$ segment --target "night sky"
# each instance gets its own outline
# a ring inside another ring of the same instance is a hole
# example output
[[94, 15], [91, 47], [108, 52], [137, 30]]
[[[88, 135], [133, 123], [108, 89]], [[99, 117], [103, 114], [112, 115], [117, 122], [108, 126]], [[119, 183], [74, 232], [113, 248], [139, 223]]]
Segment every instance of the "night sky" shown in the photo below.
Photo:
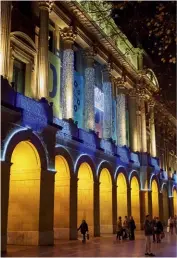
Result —
[[156, 1], [114, 1], [113, 4], [112, 16], [114, 20], [117, 25], [127, 37], [134, 47], [142, 47], [150, 57], [153, 63], [153, 67], [152, 68], [158, 78], [159, 84], [161, 88], [160, 97], [162, 98], [172, 111], [176, 112], [176, 1], [168, 1], [164, 2]]

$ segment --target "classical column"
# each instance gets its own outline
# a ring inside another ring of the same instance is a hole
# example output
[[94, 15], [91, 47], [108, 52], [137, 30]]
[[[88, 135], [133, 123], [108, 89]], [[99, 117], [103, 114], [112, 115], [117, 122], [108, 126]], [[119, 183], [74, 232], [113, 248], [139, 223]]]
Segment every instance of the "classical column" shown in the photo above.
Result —
[[39, 1], [39, 8], [40, 24], [39, 37], [38, 56], [38, 97], [40, 98], [44, 97], [47, 98], [48, 96], [48, 44], [49, 24], [49, 13], [51, 5], [52, 4], [48, 1]]
[[117, 229], [117, 186], [114, 182], [112, 189], [112, 213], [113, 229], [113, 234], [115, 234]]
[[117, 96], [116, 100], [117, 108], [117, 135], [118, 145], [124, 146], [125, 144], [126, 146], [126, 110], [125, 93], [125, 85], [123, 80], [121, 79], [120, 78], [117, 82]]
[[129, 117], [130, 134], [130, 146], [131, 148], [134, 152], [139, 151], [137, 147], [137, 128], [136, 111], [137, 108], [136, 103], [136, 92], [133, 88], [129, 93], [128, 101]]
[[149, 106], [150, 122], [149, 120], [150, 124], [150, 139], [151, 149], [151, 153], [152, 157], [156, 157], [157, 156], [156, 153], [156, 141], [155, 130], [154, 115], [154, 107], [155, 103], [154, 101], [150, 101]]
[[63, 40], [64, 46], [63, 56], [62, 69], [62, 117], [66, 119], [73, 118], [73, 93], [74, 73], [74, 57], [73, 44], [76, 37], [76, 35], [73, 30], [72, 26], [68, 27], [65, 27], [62, 31], [61, 29], [60, 34]]
[[84, 121], [84, 128], [94, 130], [95, 128], [94, 108], [94, 96], [95, 78], [95, 72], [94, 63], [95, 49], [92, 47], [88, 49], [86, 49], [85, 54], [86, 63], [85, 76], [85, 99], [84, 114], [85, 112]]
[[147, 152], [147, 143], [146, 126], [146, 122], [145, 105], [145, 94], [144, 89], [140, 90], [139, 90], [138, 94], [140, 99], [139, 99], [141, 114], [141, 151], [143, 152]]
[[103, 138], [107, 139], [112, 137], [112, 87], [110, 73], [111, 73], [111, 69], [110, 64], [109, 64], [105, 66], [102, 72], [103, 74], [103, 84], [104, 102], [104, 106], [103, 123]]
[[4, 76], [3, 77], [8, 79], [9, 57], [10, 47], [10, 41], [11, 23], [11, 9], [12, 9], [11, 5], [11, 1], [1, 1], [1, 30], [0, 49], [0, 75]]

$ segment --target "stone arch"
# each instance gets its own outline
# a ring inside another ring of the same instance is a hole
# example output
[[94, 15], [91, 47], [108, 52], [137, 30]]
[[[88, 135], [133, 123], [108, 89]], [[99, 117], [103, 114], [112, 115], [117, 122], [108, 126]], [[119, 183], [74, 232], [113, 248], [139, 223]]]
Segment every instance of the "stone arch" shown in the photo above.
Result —
[[97, 173], [99, 181], [99, 191], [100, 211], [100, 233], [112, 233], [113, 231], [113, 225], [112, 206], [112, 200], [113, 180], [113, 175], [110, 170], [112, 168], [111, 167], [108, 162], [102, 161], [98, 167], [97, 172]]
[[102, 161], [98, 164], [97, 169], [97, 174], [96, 172], [97, 176], [97, 177], [99, 180], [102, 169], [104, 169], [104, 168], [108, 170], [111, 178], [112, 183], [113, 185], [115, 181], [114, 180], [113, 173], [113, 169], [110, 163], [106, 161]]
[[173, 203], [173, 214], [177, 216], [177, 188], [174, 184], [172, 188]]
[[96, 172], [95, 165], [91, 157], [85, 154], [82, 155], [80, 155], [75, 162], [74, 169], [74, 173], [76, 176], [77, 178], [78, 174], [79, 168], [81, 164], [85, 162], [86, 163], [90, 166], [91, 170], [92, 170], [94, 182], [96, 178]]
[[129, 183], [131, 187], [131, 181], [133, 177], [137, 177], [136, 178], [138, 182], [140, 190], [141, 188], [141, 184], [139, 176], [137, 171], [136, 170], [132, 170], [129, 174]]
[[120, 167], [116, 168], [115, 175], [114, 174], [115, 181], [117, 184], [117, 179], [119, 174], [122, 173], [123, 173], [124, 176], [126, 180], [127, 187], [129, 187], [130, 186], [128, 177], [126, 168], [122, 166], [118, 166]]
[[167, 224], [167, 223], [169, 216], [169, 204], [168, 191], [168, 187], [166, 183], [163, 183], [161, 187], [162, 198], [163, 206], [163, 221], [166, 226]]
[[71, 177], [74, 176], [74, 164], [72, 156], [69, 150], [68, 150], [62, 146], [57, 146], [55, 149], [55, 156], [58, 156], [59, 155], [63, 157], [67, 162], [69, 166], [70, 174]]
[[38, 137], [34, 134], [32, 130], [28, 129], [24, 130], [17, 130], [19, 131], [13, 130], [11, 133], [11, 134], [6, 137], [5, 142], [3, 153], [3, 157], [5, 161], [10, 162], [13, 151], [18, 143], [22, 141], [28, 141], [32, 143], [37, 150], [40, 158], [41, 166], [42, 169], [47, 170], [48, 163], [47, 156], [47, 151], [44, 146], [43, 144]]
[[150, 186], [151, 191], [152, 203], [152, 217], [156, 217], [155, 216], [159, 217], [159, 190], [160, 190], [158, 182], [156, 175], [153, 175], [150, 182], [151, 185]]
[[137, 229], [140, 229], [140, 181], [136, 171], [132, 171], [132, 173], [130, 175], [130, 181], [131, 197], [131, 214], [134, 218], [135, 222], [137, 226]]
[[69, 239], [69, 235], [70, 233], [69, 229], [70, 217], [70, 181], [73, 176], [74, 176], [73, 169], [73, 161], [69, 151], [61, 146], [59, 146], [55, 148], [55, 168], [56, 172], [55, 177], [54, 198], [54, 235], [55, 239]]
[[159, 88], [159, 84], [156, 76], [152, 69], [148, 68], [146, 71], [146, 73], [148, 77], [154, 84], [157, 88]]
[[25, 33], [20, 31], [13, 31], [15, 32], [11, 32], [10, 35], [11, 37], [14, 36], [22, 39], [26, 41], [29, 45], [30, 46], [36, 51], [37, 51], [34, 41]]
[[160, 184], [159, 179], [156, 174], [152, 174], [149, 180], [149, 189], [152, 189], [152, 181], [155, 180], [157, 184], [158, 190], [159, 193], [160, 191]]

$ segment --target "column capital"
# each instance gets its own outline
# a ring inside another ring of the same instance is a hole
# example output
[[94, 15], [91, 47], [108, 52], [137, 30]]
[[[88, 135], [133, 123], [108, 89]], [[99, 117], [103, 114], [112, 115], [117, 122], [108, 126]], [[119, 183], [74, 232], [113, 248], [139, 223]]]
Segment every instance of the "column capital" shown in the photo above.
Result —
[[155, 104], [155, 100], [151, 98], [152, 99], [149, 99], [148, 103], [150, 108], [154, 108]]
[[111, 63], [107, 63], [107, 64], [103, 66], [102, 72], [103, 76], [103, 81], [111, 82], [111, 78], [112, 64]]
[[87, 67], [93, 67], [94, 63], [94, 57], [96, 56], [97, 52], [96, 46], [94, 46], [84, 49], [84, 56], [86, 61]]
[[135, 88], [132, 88], [128, 90], [128, 93], [129, 97], [136, 98], [137, 97], [137, 93]]
[[145, 88], [140, 85], [137, 85], [136, 89], [136, 93], [138, 97], [144, 100], [147, 100], [148, 98], [147, 93]]
[[38, 3], [39, 9], [44, 10], [48, 10], [50, 12], [52, 9], [53, 3], [55, 2], [51, 1], [38, 1]]
[[124, 95], [128, 93], [128, 91], [126, 87], [126, 81], [124, 77], [120, 77], [116, 79], [115, 82], [117, 90], [117, 95], [120, 94], [124, 94]]
[[75, 31], [74, 30], [73, 26], [68, 26], [70, 27], [66, 27], [62, 29], [60, 29], [60, 34], [63, 39], [65, 42], [66, 44], [66, 42], [70, 43], [69, 46], [70, 49], [71, 47], [71, 46], [74, 42], [76, 38], [77, 35]]

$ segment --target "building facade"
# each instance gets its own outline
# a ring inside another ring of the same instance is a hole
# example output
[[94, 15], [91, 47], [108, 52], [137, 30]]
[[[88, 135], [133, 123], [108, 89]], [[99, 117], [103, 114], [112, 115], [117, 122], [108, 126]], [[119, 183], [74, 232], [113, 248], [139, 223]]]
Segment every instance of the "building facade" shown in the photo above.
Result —
[[142, 229], [143, 222], [147, 213], [153, 216], [158, 216], [165, 224], [170, 215], [177, 214], [177, 167], [176, 144], [176, 119], [156, 97], [159, 87], [157, 79], [153, 71], [149, 68], [144, 69], [145, 55], [142, 49], [134, 48], [123, 33], [118, 29], [109, 15], [109, 5], [95, 2], [65, 1], [13, 2], [1, 1], [2, 14], [1, 45], [0, 51], [1, 59], [1, 112], [2, 116], [1, 171], [2, 214], [1, 231], [2, 251], [6, 250], [7, 244], [38, 245], [54, 245], [54, 239], [77, 239], [77, 228], [83, 218], [87, 220], [92, 237], [107, 233], [115, 233], [118, 216], [133, 215], [138, 229]]

